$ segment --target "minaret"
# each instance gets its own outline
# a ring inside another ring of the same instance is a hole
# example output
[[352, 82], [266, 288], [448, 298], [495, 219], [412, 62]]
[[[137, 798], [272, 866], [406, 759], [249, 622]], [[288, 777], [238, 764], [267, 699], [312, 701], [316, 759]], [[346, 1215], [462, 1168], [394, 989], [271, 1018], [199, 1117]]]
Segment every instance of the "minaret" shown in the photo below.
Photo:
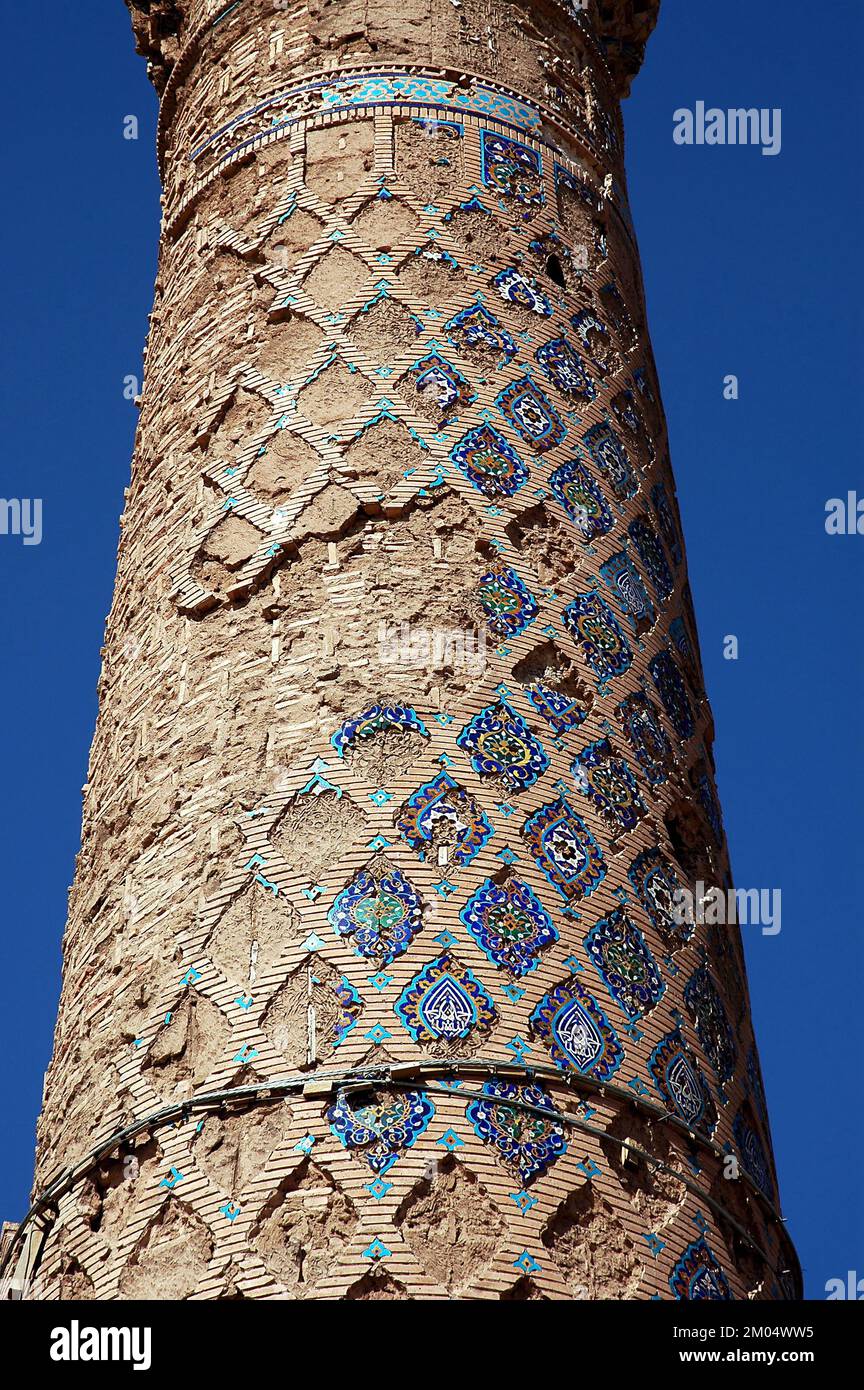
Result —
[[160, 257], [131, 483], [127, 494], [65, 948], [63, 989], [40, 1129], [26, 1296], [43, 1299], [779, 1299], [800, 1296], [797, 1261], [782, 1225], [738, 930], [681, 913], [675, 893], [731, 888], [684, 550], [625, 185], [620, 107], [656, 18], [659, 0], [128, 0], [139, 46], [161, 98], [157, 148], [164, 189]]

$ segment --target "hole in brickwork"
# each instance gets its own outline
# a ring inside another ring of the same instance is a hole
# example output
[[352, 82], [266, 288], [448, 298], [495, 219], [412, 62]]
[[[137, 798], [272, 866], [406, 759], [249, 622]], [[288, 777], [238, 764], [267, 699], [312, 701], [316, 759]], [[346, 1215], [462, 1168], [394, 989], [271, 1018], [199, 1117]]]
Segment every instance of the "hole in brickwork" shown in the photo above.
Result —
[[99, 1231], [112, 1242], [122, 1229], [141, 1192], [152, 1182], [159, 1159], [159, 1151], [155, 1140], [151, 1139], [137, 1147], [124, 1148], [118, 1157], [101, 1165], [95, 1171], [85, 1190], [88, 1209], [87, 1222], [92, 1230]]
[[546, 262], [546, 272], [550, 279], [557, 285], [566, 289], [567, 285], [567, 281], [562, 263], [557, 254], [554, 254], [549, 256]]
[[509, 1289], [501, 1294], [500, 1301], [534, 1301], [538, 1300], [549, 1301], [533, 1281], [524, 1275]]
[[570, 248], [556, 232], [546, 231], [538, 234], [529, 246], [528, 251], [534, 270], [548, 282], [541, 287], [555, 298], [552, 287], [571, 289], [572, 293], [580, 294], [581, 272], [574, 264]]
[[586, 713], [590, 711], [594, 701], [594, 693], [580, 678], [575, 663], [551, 640], [535, 648], [513, 667], [513, 678], [526, 688], [539, 684], [546, 688], [570, 697]]
[[405, 1300], [411, 1298], [403, 1285], [385, 1273], [365, 1273], [362, 1278], [350, 1286], [345, 1296], [346, 1300], [368, 1301], [379, 1300]]

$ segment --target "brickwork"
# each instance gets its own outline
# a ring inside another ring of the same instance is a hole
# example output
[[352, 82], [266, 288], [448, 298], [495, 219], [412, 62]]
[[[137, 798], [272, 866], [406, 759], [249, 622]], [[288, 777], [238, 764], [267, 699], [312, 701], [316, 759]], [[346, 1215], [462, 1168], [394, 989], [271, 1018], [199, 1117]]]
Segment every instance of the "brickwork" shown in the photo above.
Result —
[[[31, 1296], [46, 1298], [783, 1298], [795, 1293], [795, 1261], [782, 1228], [738, 932], [676, 924], [669, 909], [676, 886], [730, 881], [677, 507], [624, 183], [620, 108], [657, 6], [426, 0], [215, 5], [161, 3], [129, 6], [162, 100], [163, 233], [138, 437], [124, 520], [64, 956], [64, 986], [40, 1129], [36, 1190], [113, 1133], [187, 1100], [64, 1184]], [[199, 1098], [240, 1086], [259, 1089], [218, 1105]], [[739, 1157], [741, 1177], [723, 1179], [724, 1152]]]

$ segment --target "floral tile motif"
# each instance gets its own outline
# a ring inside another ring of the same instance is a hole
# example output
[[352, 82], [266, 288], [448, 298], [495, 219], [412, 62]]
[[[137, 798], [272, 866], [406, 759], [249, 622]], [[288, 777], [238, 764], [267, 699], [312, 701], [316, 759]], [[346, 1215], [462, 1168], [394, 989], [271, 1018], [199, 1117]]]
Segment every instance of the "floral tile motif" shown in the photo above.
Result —
[[443, 416], [464, 409], [476, 399], [476, 394], [465, 377], [438, 352], [430, 352], [414, 363], [410, 370], [418, 392], [435, 401]]
[[647, 370], [643, 367], [639, 367], [633, 371], [633, 382], [641, 399], [648, 405], [653, 407], [657, 405], [657, 399]]
[[516, 878], [510, 878], [501, 886], [489, 878], [480, 886], [460, 912], [460, 918], [480, 948], [494, 964], [516, 977], [522, 977], [536, 968], [543, 950], [558, 940], [558, 932], [545, 908], [529, 886]]
[[757, 1131], [749, 1106], [745, 1103], [738, 1112], [733, 1122], [733, 1134], [743, 1166], [750, 1176], [769, 1200], [774, 1201], [774, 1186], [767, 1154]]
[[[479, 1139], [493, 1148], [502, 1163], [525, 1187], [549, 1168], [567, 1149], [564, 1126], [556, 1120], [553, 1102], [540, 1084], [520, 1086], [499, 1078], [494, 1078], [484, 1082], [481, 1098], [473, 1100], [467, 1105], [466, 1116]], [[516, 1101], [522, 1106], [532, 1106], [530, 1112], [507, 1103]], [[549, 1111], [548, 1116], [539, 1111]]]
[[412, 122], [418, 126], [427, 134], [431, 131], [451, 142], [455, 142], [464, 139], [464, 127], [460, 122], [442, 119], [433, 119], [426, 115], [412, 117]]
[[592, 459], [600, 472], [607, 477], [615, 496], [622, 500], [626, 500], [635, 495], [638, 488], [638, 480], [623, 443], [608, 419], [587, 429], [582, 437]]
[[435, 1113], [433, 1105], [424, 1091], [398, 1091], [388, 1095], [379, 1094], [370, 1100], [340, 1094], [336, 1102], [325, 1113], [333, 1133], [345, 1148], [362, 1158], [376, 1175], [384, 1174], [397, 1160], [426, 1130]]
[[662, 537], [665, 542], [676, 568], [683, 562], [683, 552], [679, 532], [668, 496], [662, 483], [657, 483], [652, 487], [651, 494], [652, 505]]
[[755, 1046], [751, 1045], [748, 1051], [746, 1061], [746, 1069], [749, 1088], [763, 1123], [767, 1126], [768, 1122], [767, 1107], [759, 1064]]
[[683, 739], [691, 737], [695, 729], [694, 716], [681, 674], [671, 654], [666, 651], [662, 651], [648, 662], [649, 672], [665, 709], [677, 734]]
[[670, 1286], [676, 1299], [684, 1301], [709, 1300], [732, 1301], [733, 1297], [730, 1287], [721, 1267], [706, 1241], [702, 1238], [688, 1246], [676, 1264], [670, 1277]]
[[562, 336], [549, 341], [538, 349], [534, 356], [555, 387], [564, 395], [580, 404], [588, 404], [597, 396], [597, 388], [580, 355], [566, 337]]
[[532, 856], [546, 878], [561, 896], [569, 902], [588, 896], [599, 886], [606, 874], [606, 867], [600, 848], [587, 826], [562, 797], [542, 807], [526, 820], [522, 833]]
[[700, 967], [689, 980], [684, 990], [684, 1002], [694, 1024], [698, 1038], [721, 1083], [728, 1081], [734, 1072], [736, 1057], [736, 1048], [734, 1036], [722, 998], [706, 968]]
[[719, 845], [723, 840], [722, 816], [712, 777], [708, 770], [706, 763], [701, 758], [691, 773], [691, 782], [695, 790], [697, 799], [705, 814], [715, 841]]
[[574, 1068], [584, 1074], [590, 1074], [600, 1081], [610, 1080], [624, 1058], [623, 1050], [607, 1018], [597, 1002], [575, 977], [571, 976], [551, 990], [538, 1004], [531, 1016], [530, 1029], [546, 1046], [556, 1066], [563, 1070]]
[[601, 682], [623, 674], [632, 663], [633, 653], [617, 619], [611, 609], [597, 593], [591, 591], [579, 595], [567, 606], [562, 615], [565, 627], [580, 647], [587, 663]]
[[702, 684], [697, 655], [691, 640], [688, 627], [683, 616], [679, 615], [670, 622], [669, 629], [669, 636], [694, 692], [698, 697], [702, 692]]
[[599, 291], [600, 301], [622, 346], [628, 348], [635, 342], [635, 332], [633, 322], [623, 297], [615, 281], [608, 281]]
[[425, 738], [429, 736], [426, 727], [411, 706], [376, 704], [345, 721], [330, 740], [339, 757], [344, 757], [346, 751], [357, 742], [371, 738], [381, 732], [391, 728], [418, 734]]
[[636, 518], [628, 527], [628, 533], [636, 546], [649, 578], [660, 600], [663, 601], [670, 596], [674, 587], [674, 580], [668, 565], [665, 554], [656, 532], [647, 517], [643, 515]]
[[405, 951], [422, 926], [422, 906], [418, 894], [397, 868], [382, 874], [374, 874], [366, 870], [359, 871], [347, 888], [338, 894], [328, 914], [328, 919], [338, 937], [350, 939], [358, 954], [375, 962], [380, 967], [391, 962]]
[[599, 375], [606, 376], [615, 370], [618, 360], [606, 325], [590, 310], [582, 310], [573, 317], [571, 322], [583, 351]]
[[[278, 1051], [294, 1061], [312, 1051], [318, 1056], [324, 1056], [329, 1049], [337, 1049], [354, 1029], [363, 1012], [364, 1002], [356, 988], [327, 961], [310, 949], [305, 960], [292, 971], [272, 996], [263, 1012], [261, 1025]], [[310, 1008], [315, 1012], [314, 1049], [310, 1046], [313, 1040], [308, 1035]], [[242, 1007], [252, 1009], [253, 999], [244, 993], [235, 1001]]]
[[415, 1041], [433, 1045], [458, 1044], [470, 1038], [473, 1043], [486, 1036], [496, 1024], [498, 1015], [492, 999], [471, 971], [447, 950], [417, 973], [404, 989], [394, 1008], [400, 1021]]
[[424, 861], [432, 855], [439, 834], [449, 841], [456, 839], [449, 862], [459, 867], [469, 864], [493, 835], [494, 831], [485, 813], [470, 795], [445, 772], [425, 783], [405, 802], [397, 826], [399, 832]]
[[544, 194], [541, 153], [530, 146], [485, 129], [481, 133], [481, 176], [484, 184], [506, 198], [511, 198], [528, 208], [543, 206]]
[[583, 464], [575, 458], [564, 463], [553, 472], [549, 480], [549, 485], [555, 497], [579, 530], [584, 540], [590, 541], [609, 532], [614, 524], [614, 519], [599, 487]]
[[634, 395], [630, 390], [624, 390], [613, 397], [611, 403], [613, 413], [621, 426], [634, 437], [646, 443], [649, 441], [643, 415]]
[[614, 555], [600, 567], [600, 574], [617, 599], [621, 611], [638, 635], [649, 629], [655, 619], [655, 610], [637, 568], [624, 550]]
[[513, 267], [509, 267], [494, 277], [493, 283], [502, 299], [518, 307], [524, 308], [542, 317], [551, 317], [554, 311], [550, 302], [538, 287]]
[[666, 781], [673, 765], [673, 757], [670, 743], [660, 720], [659, 712], [648, 696], [640, 690], [626, 697], [616, 708], [616, 713], [621, 722], [625, 735], [650, 785], [657, 786]]
[[536, 262], [544, 269], [553, 283], [565, 289], [575, 274], [578, 280], [578, 272], [574, 262], [573, 250], [558, 233], [551, 229], [544, 229], [529, 242], [529, 249]]
[[465, 476], [482, 493], [490, 499], [513, 496], [528, 480], [528, 468], [502, 434], [489, 425], [485, 424], [469, 431], [451, 451], [451, 459]]
[[524, 631], [538, 614], [538, 606], [533, 596], [515, 571], [499, 563], [494, 569], [482, 576], [479, 582], [479, 595], [489, 626], [495, 635], [504, 641]]
[[612, 997], [631, 1020], [642, 1017], [656, 1006], [665, 991], [665, 986], [655, 961], [641, 932], [621, 908], [617, 908], [594, 926], [585, 938], [585, 949]]
[[608, 739], [604, 738], [589, 745], [571, 762], [571, 772], [609, 824], [615, 833], [633, 830], [645, 814], [647, 809], [640, 793], [637, 780], [625, 761], [616, 755]]
[[661, 1100], [691, 1128], [710, 1135], [716, 1126], [718, 1115], [708, 1084], [693, 1053], [688, 1049], [679, 1030], [675, 1029], [660, 1039], [649, 1057], [648, 1069]]
[[495, 404], [510, 424], [528, 445], [539, 455], [556, 447], [563, 441], [567, 433], [566, 428], [547, 396], [527, 374], [514, 382], [498, 395]]
[[338, 1047], [355, 1025], [363, 1009], [362, 997], [343, 974], [331, 985], [331, 992], [339, 1013], [333, 1022], [330, 1032], [330, 1040], [333, 1048]]
[[492, 313], [478, 302], [460, 311], [445, 325], [444, 330], [450, 340], [463, 350], [479, 349], [494, 353], [508, 362], [516, 355], [517, 347], [512, 337]]
[[561, 691], [552, 688], [539, 681], [535, 681], [525, 688], [523, 693], [532, 706], [551, 727], [556, 736], [561, 737], [581, 724], [587, 716], [588, 710], [581, 707], [575, 699]]
[[628, 876], [633, 887], [655, 928], [670, 944], [681, 945], [693, 935], [695, 924], [686, 920], [678, 921], [676, 911], [675, 896], [683, 887], [673, 866], [655, 846], [639, 854], [633, 861], [628, 871]]
[[[597, 195], [589, 182], [580, 178], [576, 173], [556, 161], [554, 165], [554, 175], [556, 190], [565, 189], [573, 193], [593, 212], [598, 212], [598, 202]], [[565, 0], [566, 5], [571, 8], [570, 0]]]
[[457, 738], [457, 745], [470, 755], [474, 770], [479, 776], [500, 778], [515, 792], [532, 786], [549, 766], [549, 759], [541, 745], [522, 718], [501, 701], [481, 710], [462, 731]]

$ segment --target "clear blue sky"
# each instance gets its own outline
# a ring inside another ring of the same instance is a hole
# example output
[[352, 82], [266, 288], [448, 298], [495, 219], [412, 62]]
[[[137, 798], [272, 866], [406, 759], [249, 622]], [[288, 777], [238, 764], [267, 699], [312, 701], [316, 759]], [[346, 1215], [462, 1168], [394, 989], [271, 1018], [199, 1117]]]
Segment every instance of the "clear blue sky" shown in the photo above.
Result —
[[[812, 1299], [823, 1297], [826, 1279], [864, 1270], [860, 1192], [861, 959], [862, 587], [864, 537], [825, 535], [825, 499], [864, 489], [860, 400], [861, 123], [859, 89], [864, 9], [858, 0], [834, 0], [827, 15], [811, 1], [663, 0], [661, 19], [626, 111], [632, 204], [641, 245], [651, 328], [669, 424], [708, 686], [716, 717], [718, 777], [738, 884], [782, 889], [782, 932], [773, 938], [745, 931], [755, 1026], [761, 1049], [784, 1205]], [[155, 268], [159, 195], [153, 144], [156, 105], [121, 0], [75, 6], [45, 0], [37, 9], [12, 5], [4, 15], [7, 215], [2, 225], [5, 331], [2, 336], [0, 496], [44, 499], [44, 541], [37, 547], [0, 535], [3, 928], [0, 1069], [4, 1130], [0, 1154], [0, 1218], [23, 1216], [32, 1169], [34, 1130], [56, 1007], [66, 890], [73, 873], [104, 619], [110, 603], [123, 490], [128, 474], [136, 412], [123, 397], [123, 377], [139, 371]], [[782, 107], [782, 152], [772, 159], [751, 148], [681, 148], [672, 142], [672, 111], [702, 100], [717, 107]], [[740, 377], [740, 400], [723, 401], [722, 382], [728, 372]], [[740, 639], [738, 662], [722, 659], [724, 635]], [[137, 143], [121, 138], [128, 113], [141, 120]]]

